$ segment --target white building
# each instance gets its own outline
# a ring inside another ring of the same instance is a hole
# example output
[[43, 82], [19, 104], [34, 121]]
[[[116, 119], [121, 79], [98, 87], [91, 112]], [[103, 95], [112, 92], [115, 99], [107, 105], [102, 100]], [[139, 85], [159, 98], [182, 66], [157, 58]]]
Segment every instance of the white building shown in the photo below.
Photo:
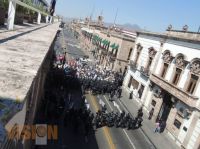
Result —
[[[178, 144], [184, 148], [191, 149], [200, 149], [200, 86], [199, 82], [200, 72], [200, 34], [183, 31], [169, 31], [165, 34], [162, 34], [143, 32], [138, 33], [136, 44], [130, 63], [130, 68], [125, 78], [124, 85], [129, 91], [133, 90], [135, 95], [139, 97], [137, 100], [143, 104], [146, 110], [154, 109], [153, 120], [163, 119], [166, 123], [166, 127], [165, 130], [176, 142]], [[145, 76], [150, 69], [150, 77]]]
[[149, 78], [150, 72], [155, 69], [155, 65], [157, 61], [159, 53], [160, 47], [160, 43], [161, 39], [160, 37], [156, 37], [143, 34], [140, 32], [138, 32], [134, 49], [130, 59], [129, 65], [129, 69], [127, 75], [125, 76], [124, 83], [125, 88], [129, 91], [133, 91], [133, 93], [139, 100], [137, 101], [143, 104], [146, 100], [146, 94], [148, 93], [149, 87], [149, 82], [150, 84]]

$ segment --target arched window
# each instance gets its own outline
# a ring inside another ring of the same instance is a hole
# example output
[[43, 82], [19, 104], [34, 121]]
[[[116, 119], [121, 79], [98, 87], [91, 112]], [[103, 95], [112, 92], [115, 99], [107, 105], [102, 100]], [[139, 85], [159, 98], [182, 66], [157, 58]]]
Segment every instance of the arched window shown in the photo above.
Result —
[[186, 61], [184, 59], [184, 55], [182, 54], [178, 54], [175, 59], [175, 67], [176, 65], [174, 76], [172, 82], [174, 85], [177, 85], [180, 79], [181, 73], [182, 73], [182, 69], [184, 69], [186, 65]]
[[138, 49], [136, 49], [137, 51], [135, 59], [135, 63], [137, 64], [141, 51], [143, 48], [140, 43], [138, 43], [136, 48]]
[[146, 68], [148, 71], [150, 67], [155, 56], [157, 52], [153, 47], [150, 47], [149, 50], [149, 56]]
[[133, 49], [132, 46], [129, 51], [128, 57], [127, 60], [130, 60], [130, 57], [132, 53]]
[[173, 58], [171, 55], [170, 51], [168, 50], [166, 50], [163, 54], [163, 58], [162, 56], [164, 63], [163, 64], [163, 68], [161, 72], [161, 77], [164, 78], [165, 78], [169, 65], [171, 62]]
[[190, 63], [190, 72], [191, 72], [189, 81], [187, 85], [186, 92], [190, 93], [188, 94], [193, 94], [195, 90], [199, 79], [200, 71], [200, 59], [195, 59], [194, 61]]

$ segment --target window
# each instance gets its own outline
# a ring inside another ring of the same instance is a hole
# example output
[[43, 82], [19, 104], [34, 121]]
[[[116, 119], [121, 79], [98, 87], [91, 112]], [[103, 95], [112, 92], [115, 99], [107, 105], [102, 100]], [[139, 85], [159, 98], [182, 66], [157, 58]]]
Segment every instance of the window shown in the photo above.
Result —
[[191, 74], [191, 77], [187, 88], [187, 92], [191, 94], [195, 93], [194, 92], [194, 90], [197, 84], [197, 82], [199, 78], [198, 76]]
[[129, 89], [130, 88], [133, 78], [131, 75], [128, 85]]
[[140, 51], [138, 51], [136, 55], [135, 63], [136, 62], [137, 63], [140, 53]]
[[180, 77], [182, 70], [178, 68], [176, 68], [176, 69], [173, 81], [172, 83], [175, 85], [177, 85], [180, 78]]
[[176, 119], [175, 118], [174, 124], [176, 127], [176, 128], [180, 129], [181, 123], [181, 122]]
[[130, 49], [127, 60], [129, 60], [133, 49], [131, 47]]
[[114, 55], [115, 55], [116, 58], [118, 51], [118, 49], [117, 48]]
[[141, 98], [143, 93], [144, 87], [142, 84], [139, 90], [138, 89], [139, 98]]
[[151, 105], [155, 107], [156, 103], [156, 101], [154, 100], [152, 100]]
[[147, 71], [149, 69], [152, 63], [153, 58], [151, 57], [150, 56], [148, 62], [147, 67]]
[[164, 78], [165, 78], [166, 73], [168, 68], [168, 64], [166, 63], [164, 63], [163, 70], [161, 74], [161, 77]]

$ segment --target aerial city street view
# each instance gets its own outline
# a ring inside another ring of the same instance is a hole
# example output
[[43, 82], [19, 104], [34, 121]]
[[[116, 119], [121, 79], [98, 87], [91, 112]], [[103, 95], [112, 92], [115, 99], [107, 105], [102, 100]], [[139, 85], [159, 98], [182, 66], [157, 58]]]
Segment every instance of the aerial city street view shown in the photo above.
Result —
[[200, 149], [200, 21], [196, 17], [200, 12], [198, 1], [148, 0], [128, 0], [122, 1], [116, 0], [0, 0], [0, 149]]

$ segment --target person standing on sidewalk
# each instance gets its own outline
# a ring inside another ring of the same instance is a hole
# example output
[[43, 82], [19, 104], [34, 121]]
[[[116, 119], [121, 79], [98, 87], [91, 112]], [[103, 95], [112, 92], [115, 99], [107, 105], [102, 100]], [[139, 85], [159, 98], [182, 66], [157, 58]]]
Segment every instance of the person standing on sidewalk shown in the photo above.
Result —
[[129, 97], [129, 99], [132, 99], [133, 97], [133, 91], [131, 91]]
[[154, 131], [154, 133], [159, 132], [160, 132], [160, 121], [156, 122], [156, 127]]

